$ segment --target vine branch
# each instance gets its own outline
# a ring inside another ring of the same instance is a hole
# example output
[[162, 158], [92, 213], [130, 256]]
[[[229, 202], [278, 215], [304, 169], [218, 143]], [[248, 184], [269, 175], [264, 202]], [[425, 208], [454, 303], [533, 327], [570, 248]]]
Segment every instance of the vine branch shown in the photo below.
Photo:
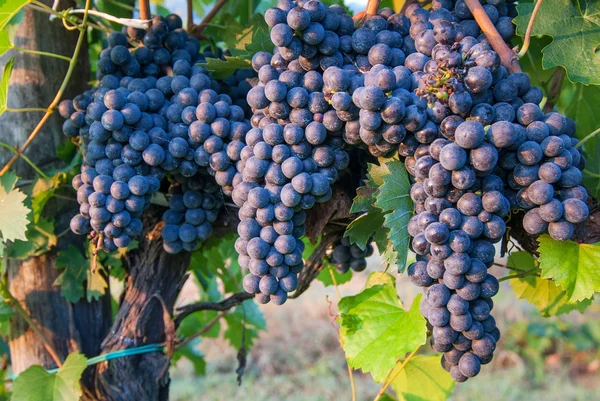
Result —
[[193, 33], [196, 37], [196, 35], [200, 35], [210, 22], [215, 16], [218, 12], [227, 2], [227, 0], [219, 0], [214, 6], [211, 10], [204, 18], [198, 26], [194, 28]]
[[79, 36], [71, 59], [70, 60], [68, 70], [56, 95], [46, 112], [23, 145], [19, 147], [15, 147], [15, 154], [0, 171], [0, 176], [4, 175], [16, 162], [26, 150], [41, 131], [51, 116], [61, 100], [62, 97], [77, 64], [79, 53], [86, 38], [88, 17], [91, 0], [86, 0], [82, 24], [80, 28]]
[[151, 19], [150, 5], [150, 1], [148, 0], [140, 0], [139, 2], [140, 14], [140, 18], [144, 20], [148, 20]]
[[369, 15], [374, 15], [378, 13], [380, 2], [380, 0], [369, 0], [368, 5], [367, 3], [366, 14]]
[[192, 31], [194, 25], [193, 20], [193, 7], [192, 0], [186, 0], [187, 12], [187, 31], [190, 32]]
[[537, 0], [531, 16], [527, 27], [523, 43], [521, 49], [517, 55], [518, 58], [522, 58], [527, 52], [530, 44], [531, 38], [531, 34], [536, 17], [543, 2], [543, 0]]
[[178, 314], [174, 320], [177, 327], [184, 318], [195, 312], [205, 310], [226, 311], [240, 304], [249, 299], [255, 298], [253, 294], [249, 294], [245, 292], [239, 292], [219, 302], [199, 302], [187, 305], [177, 308]]
[[502, 65], [506, 67], [509, 73], [522, 72], [517, 58], [513, 50], [508, 47], [504, 40], [500, 35], [478, 0], [465, 0], [466, 4], [473, 15], [475, 20], [496, 52], [497, 52], [500, 57]]

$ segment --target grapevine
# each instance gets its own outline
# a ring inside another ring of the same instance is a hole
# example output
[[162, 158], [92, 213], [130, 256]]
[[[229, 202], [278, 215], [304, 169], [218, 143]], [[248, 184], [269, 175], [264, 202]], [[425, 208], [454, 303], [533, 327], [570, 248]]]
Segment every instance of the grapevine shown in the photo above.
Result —
[[[230, 296], [219, 302], [212, 299], [180, 307], [173, 321], [174, 331], [186, 317], [203, 310], [220, 311], [201, 331], [178, 343], [183, 348], [227, 317], [230, 309], [249, 301], [282, 305], [301, 295], [324, 267], [339, 294], [333, 266], [340, 276], [362, 273], [376, 248], [387, 266], [362, 292], [396, 290], [387, 273], [395, 267], [424, 292], [410, 320], [421, 330], [412, 347], [380, 357], [395, 362], [382, 368], [387, 376], [352, 356], [352, 335], [370, 322], [349, 313], [358, 299], [340, 298], [340, 344], [346, 353], [354, 393], [352, 368], [362, 368], [383, 384], [377, 401], [408, 364], [413, 363], [426, 343], [440, 357], [443, 373], [459, 384], [477, 375], [491, 361], [503, 335], [495, 323], [493, 297], [500, 291], [500, 281], [533, 277], [559, 284], [573, 305], [591, 298], [597, 287], [576, 287], [577, 278], [551, 275], [537, 244], [579, 248], [580, 233], [594, 221], [596, 192], [583, 184], [588, 165], [582, 146], [600, 131], [581, 136], [575, 120], [560, 113], [519, 62], [529, 51], [535, 24], [543, 9], [541, 0], [533, 8], [520, 53], [514, 48], [517, 1], [434, 0], [425, 4], [408, 1], [402, 9], [380, 8], [380, 1], [369, 1], [365, 11], [352, 16], [342, 4], [327, 5], [318, 0], [279, 0], [260, 17], [262, 28], [250, 30], [256, 41], [239, 48], [224, 48], [203, 42], [211, 21], [227, 4], [220, 0], [197, 26], [189, 2], [186, 28], [179, 15], [151, 16], [148, 1], [140, 2], [141, 20], [118, 17], [90, 9], [59, 11], [34, 2], [34, 6], [81, 31], [73, 57], [59, 56], [70, 64], [66, 77], [50, 107], [15, 109], [3, 105], [3, 112], [44, 111], [44, 116], [22, 147], [0, 144], [15, 154], [0, 171], [4, 175], [21, 157], [45, 180], [52, 178], [23, 154], [55, 110], [63, 117], [62, 131], [83, 158], [71, 180], [79, 210], [70, 218], [70, 230], [92, 244], [89, 256], [125, 254], [139, 241], [160, 239], [165, 254], [182, 256], [225, 251], [215, 244], [215, 226], [223, 225], [237, 236], [230, 243], [240, 279], [223, 280]], [[76, 62], [90, 17], [124, 24], [122, 31], [110, 31], [95, 63], [97, 67], [93, 87], [70, 99], [62, 99]], [[490, 270], [498, 257], [513, 249], [527, 235], [534, 244], [532, 265], [499, 280]], [[245, 309], [238, 357], [240, 377], [245, 365]], [[64, 363], [42, 335], [43, 342], [59, 367]], [[150, 352], [176, 346], [168, 337]], [[158, 209], [161, 216], [152, 228], [144, 225]], [[405, 317], [412, 313], [398, 305], [394, 312]], [[313, 254], [307, 256], [307, 249], [321, 237]], [[16, 311], [32, 321], [22, 307]], [[173, 305], [160, 301], [166, 312]]]

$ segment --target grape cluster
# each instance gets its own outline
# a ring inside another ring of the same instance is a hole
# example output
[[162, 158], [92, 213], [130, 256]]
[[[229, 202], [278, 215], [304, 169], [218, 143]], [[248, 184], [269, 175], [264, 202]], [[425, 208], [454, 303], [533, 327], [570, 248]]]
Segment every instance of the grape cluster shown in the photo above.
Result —
[[360, 272], [365, 270], [367, 266], [366, 258], [372, 255], [374, 250], [372, 243], [367, 244], [364, 250], [354, 244], [351, 244], [348, 238], [345, 237], [333, 243], [326, 255], [331, 263], [335, 266], [337, 271], [342, 274], [347, 273], [350, 269], [355, 272]]
[[176, 254], [182, 250], [193, 251], [199, 243], [209, 238], [212, 232], [212, 223], [216, 221], [220, 209], [223, 203], [223, 198], [216, 183], [205, 176], [197, 175], [190, 179], [184, 180], [184, 184], [173, 185], [169, 188], [168, 197], [169, 208], [164, 213], [162, 217], [164, 224], [161, 232], [164, 248], [168, 253]]
[[[176, 253], [182, 249], [191, 250], [210, 235], [217, 212], [223, 203], [222, 196], [215, 191], [221, 186], [225, 194], [231, 194], [236, 171], [233, 165], [239, 158], [239, 146], [250, 127], [245, 111], [227, 94], [219, 94], [211, 88], [222, 88], [224, 84], [211, 78], [205, 68], [194, 64], [211, 55], [207, 51], [200, 53], [199, 41], [188, 38], [177, 15], [155, 17], [148, 32], [128, 31], [131, 40], [142, 37], [143, 46], [131, 47], [125, 33], [114, 32], [109, 35], [109, 48], [104, 50], [99, 63], [99, 86], [71, 100], [62, 101], [58, 111], [66, 119], [62, 131], [69, 137], [80, 137], [83, 157], [82, 172], [72, 183], [77, 190], [80, 212], [71, 222], [71, 229], [78, 234], [91, 234], [102, 241], [100, 245], [109, 252], [125, 246], [142, 231], [141, 216], [167, 174], [180, 186], [173, 187], [180, 192], [169, 197], [170, 210], [165, 213], [164, 247], [167, 252]], [[250, 88], [249, 78], [256, 74], [237, 72], [227, 89], [240, 100]], [[232, 162], [227, 153], [231, 147], [236, 155]], [[142, 68], [131, 67], [139, 64]]]
[[256, 53], [252, 60], [253, 68], [258, 72], [259, 84], [248, 92], [247, 100], [254, 113], [251, 120], [253, 128], [246, 134], [246, 147], [241, 150], [237, 168], [242, 174], [243, 181], [235, 186], [232, 196], [234, 202], [240, 207], [238, 232], [240, 236], [236, 248], [240, 254], [240, 265], [249, 271], [244, 280], [244, 288], [247, 292], [257, 294], [256, 299], [262, 303], [272, 301], [278, 304], [285, 302], [288, 293], [297, 287], [297, 275], [303, 268], [302, 252], [305, 244], [299, 239], [304, 233], [305, 212], [317, 203], [325, 202], [332, 197], [332, 185], [338, 178], [339, 172], [349, 167], [349, 156], [343, 149], [342, 129], [344, 124], [326, 99], [331, 84], [339, 79], [345, 79], [346, 75], [328, 74], [329, 68], [344, 63], [339, 49], [339, 36], [351, 32], [353, 28], [352, 20], [339, 5], [328, 8], [315, 0], [295, 4], [289, 1], [280, 1], [278, 6], [267, 11], [264, 18], [271, 27], [270, 35], [275, 47], [274, 55], [264, 52]]

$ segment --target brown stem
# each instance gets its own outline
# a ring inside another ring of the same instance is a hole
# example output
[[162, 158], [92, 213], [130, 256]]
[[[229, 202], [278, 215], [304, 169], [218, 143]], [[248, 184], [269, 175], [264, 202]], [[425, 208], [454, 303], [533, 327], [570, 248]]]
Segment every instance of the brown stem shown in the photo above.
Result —
[[367, 5], [366, 14], [369, 15], [374, 15], [378, 13], [380, 2], [380, 0], [369, 0], [369, 1]]
[[21, 156], [40, 132], [57, 107], [66, 89], [77, 64], [78, 56], [84, 42], [87, 37], [88, 11], [90, 7], [90, 0], [86, 0], [85, 9], [78, 39], [69, 64], [69, 67], [61, 85], [52, 103], [48, 106], [47, 111], [38, 124], [31, 133], [25, 143], [19, 147], [15, 147], [16, 153], [0, 171], [0, 176], [4, 175], [14, 164]]
[[141, 0], [139, 1], [140, 15], [140, 19], [144, 20], [148, 20], [151, 19], [150, 5], [150, 1], [148, 0]]
[[523, 42], [522, 47], [517, 56], [521, 58], [527, 53], [531, 38], [531, 33], [533, 28], [534, 22], [536, 18], [543, 1], [544, 0], [537, 0], [528, 24]]
[[239, 292], [219, 302], [199, 302], [187, 305], [177, 308], [178, 314], [174, 319], [177, 326], [179, 325], [184, 318], [195, 312], [205, 310], [226, 311], [240, 304], [249, 299], [252, 299], [255, 295], [244, 292]]
[[194, 25], [193, 22], [193, 9], [192, 0], [187, 0], [187, 31], [190, 32], [192, 31]]
[[228, 311], [222, 311], [199, 331], [188, 337], [184, 340], [175, 346], [176, 350], [185, 346], [192, 341], [192, 340], [201, 336], [210, 330], [215, 324], [219, 322], [220, 319], [228, 313]]
[[464, 0], [474, 17], [474, 18], [494, 49], [500, 57], [502, 65], [508, 69], [509, 73], [522, 72], [517, 58], [514, 52], [505, 42], [498, 32], [478, 0]]
[[194, 36], [197, 35], [201, 34], [202, 32], [218, 12], [222, 7], [226, 4], [227, 0], [219, 0], [214, 6], [211, 10], [204, 18], [198, 26], [194, 28], [193, 32]]

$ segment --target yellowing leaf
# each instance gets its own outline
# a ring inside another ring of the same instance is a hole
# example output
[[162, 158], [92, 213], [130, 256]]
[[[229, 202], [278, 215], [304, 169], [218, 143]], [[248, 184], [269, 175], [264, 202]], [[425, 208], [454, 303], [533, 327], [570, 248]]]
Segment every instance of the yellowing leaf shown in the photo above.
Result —
[[567, 300], [571, 303], [592, 297], [595, 292], [600, 291], [600, 244], [581, 244], [571, 241], [556, 241], [547, 235], [543, 235], [539, 239], [540, 245], [539, 249], [540, 255], [539, 260], [542, 273], [542, 278], [555, 280], [566, 292]]
[[55, 374], [47, 373], [44, 368], [38, 365], [34, 365], [23, 372], [18, 376], [13, 385], [13, 390], [11, 401], [79, 401], [82, 395], [81, 385], [79, 381], [86, 367], [86, 357], [78, 353], [72, 353], [67, 357], [62, 368]]
[[[454, 388], [455, 384], [449, 373], [444, 370], [441, 366], [440, 359], [441, 355], [417, 355], [410, 359], [392, 382], [392, 387], [400, 401], [445, 401], [451, 394]], [[401, 365], [394, 369], [393, 375], [399, 370]]]
[[25, 233], [29, 222], [27, 218], [30, 211], [24, 204], [26, 195], [17, 189], [6, 190], [5, 186], [0, 186], [0, 231], [3, 241], [26, 240]]
[[385, 283], [366, 288], [360, 293], [355, 296], [343, 297], [339, 304], [340, 315], [339, 322], [341, 326], [340, 333], [343, 348], [350, 367], [371, 373], [376, 380], [382, 380], [395, 365], [397, 359], [414, 350], [426, 342], [426, 323], [419, 311], [420, 295], [414, 301], [412, 307], [408, 312], [404, 310], [396, 292], [396, 288], [390, 283]]

